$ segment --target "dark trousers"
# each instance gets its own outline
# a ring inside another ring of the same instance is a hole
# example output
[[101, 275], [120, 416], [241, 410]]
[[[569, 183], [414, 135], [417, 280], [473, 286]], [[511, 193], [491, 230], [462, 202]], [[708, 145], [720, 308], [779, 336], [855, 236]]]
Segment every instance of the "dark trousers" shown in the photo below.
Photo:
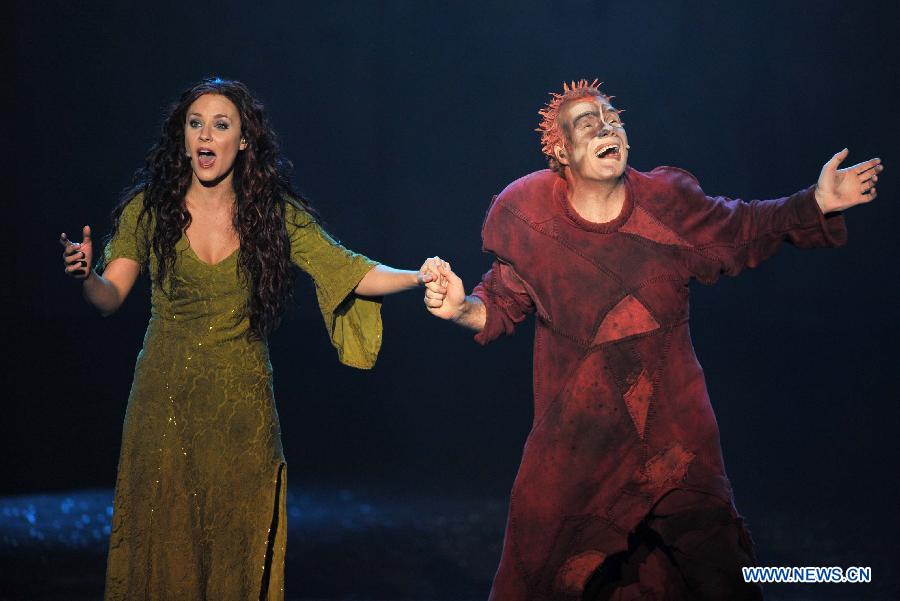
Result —
[[587, 582], [582, 597], [583, 601], [726, 601], [757, 601], [763, 599], [760, 585], [743, 583], [741, 567], [756, 564], [751, 540], [742, 518], [736, 514], [731, 504], [706, 494], [675, 489], [661, 500], [630, 537], [628, 550], [609, 557]]

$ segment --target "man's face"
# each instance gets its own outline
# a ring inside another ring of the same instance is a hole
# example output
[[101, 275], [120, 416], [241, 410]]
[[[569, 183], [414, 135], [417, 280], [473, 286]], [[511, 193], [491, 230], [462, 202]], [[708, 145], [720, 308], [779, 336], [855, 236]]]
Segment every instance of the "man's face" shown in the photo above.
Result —
[[621, 177], [625, 170], [628, 156], [627, 136], [616, 109], [605, 100], [599, 97], [591, 96], [565, 103], [559, 114], [559, 118], [566, 140], [565, 147], [556, 146], [555, 153], [558, 161], [570, 171], [569, 175], [576, 180], [608, 181]]

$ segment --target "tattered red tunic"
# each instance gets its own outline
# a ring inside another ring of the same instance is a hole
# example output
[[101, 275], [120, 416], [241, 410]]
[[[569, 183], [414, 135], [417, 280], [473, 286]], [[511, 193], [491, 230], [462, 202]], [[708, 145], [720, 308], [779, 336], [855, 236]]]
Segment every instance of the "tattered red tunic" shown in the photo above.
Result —
[[609, 555], [627, 549], [627, 537], [661, 497], [673, 489], [701, 491], [731, 502], [731, 490], [724, 468], [717, 425], [689, 333], [689, 280], [712, 283], [722, 274], [734, 275], [772, 255], [783, 240], [800, 247], [835, 246], [845, 243], [846, 231], [841, 215], [822, 216], [814, 198], [814, 187], [783, 199], [748, 202], [705, 196], [693, 175], [677, 168], [661, 167], [645, 173], [628, 168], [624, 176], [626, 196], [620, 216], [608, 223], [594, 223], [581, 218], [567, 201], [567, 182], [549, 170], [536, 172], [511, 183], [493, 202], [483, 226], [484, 249], [498, 258], [474, 292], [486, 305], [487, 322], [475, 339], [483, 344], [509, 332], [530, 313], [537, 313], [534, 352], [534, 421], [513, 488], [502, 556], [490, 597], [491, 601], [579, 600], [586, 580]]

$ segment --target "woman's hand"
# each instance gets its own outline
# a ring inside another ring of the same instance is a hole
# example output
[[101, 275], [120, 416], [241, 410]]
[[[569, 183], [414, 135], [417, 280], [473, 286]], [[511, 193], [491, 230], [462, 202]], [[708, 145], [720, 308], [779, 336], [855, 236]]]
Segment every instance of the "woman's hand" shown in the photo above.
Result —
[[128, 258], [117, 258], [106, 264], [103, 277], [93, 272], [93, 251], [90, 226], [84, 226], [83, 231], [83, 240], [79, 243], [70, 241], [65, 233], [60, 234], [60, 242], [64, 248], [63, 257], [65, 274], [83, 282], [82, 292], [86, 300], [95, 307], [105, 316], [116, 311], [128, 295], [140, 272], [140, 263]]
[[92, 272], [93, 260], [93, 254], [91, 234], [91, 230], [89, 226], [84, 226], [83, 231], [83, 239], [81, 243], [72, 242], [68, 239], [66, 234], [62, 233], [60, 237], [60, 243], [64, 248], [63, 259], [65, 266], [64, 270], [65, 274], [79, 280], [84, 280], [90, 277]]

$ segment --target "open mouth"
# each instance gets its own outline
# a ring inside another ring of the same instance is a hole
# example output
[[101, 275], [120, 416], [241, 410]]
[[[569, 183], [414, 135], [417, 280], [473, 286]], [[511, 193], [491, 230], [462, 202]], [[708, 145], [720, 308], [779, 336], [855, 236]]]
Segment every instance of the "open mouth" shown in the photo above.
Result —
[[602, 159], [613, 159], [618, 160], [620, 157], [620, 148], [618, 144], [608, 144], [599, 148], [595, 154], [596, 157]]
[[198, 157], [197, 161], [199, 166], [204, 169], [210, 168], [214, 164], [216, 156], [214, 152], [206, 148], [198, 150]]

